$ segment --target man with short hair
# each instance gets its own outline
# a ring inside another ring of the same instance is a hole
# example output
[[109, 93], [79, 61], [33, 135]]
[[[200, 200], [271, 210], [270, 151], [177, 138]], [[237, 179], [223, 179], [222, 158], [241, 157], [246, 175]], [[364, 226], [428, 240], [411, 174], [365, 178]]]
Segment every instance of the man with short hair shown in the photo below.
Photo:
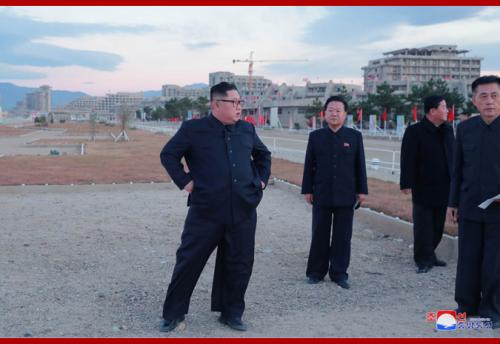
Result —
[[308, 278], [308, 283], [313, 284], [319, 283], [324, 277], [328, 273], [331, 280], [344, 289], [350, 289], [347, 270], [350, 260], [352, 229], [354, 208], [364, 201], [365, 196], [368, 192], [362, 133], [344, 126], [348, 108], [344, 98], [337, 96], [331, 96], [325, 103], [324, 110], [327, 127], [319, 129], [310, 133], [306, 153], [301, 191], [307, 203], [313, 204], [312, 225], [312, 237], [306, 274]]
[[[197, 281], [211, 253], [218, 247], [212, 294], [211, 310], [221, 312], [219, 321], [236, 330], [245, 331], [246, 326], [241, 319], [245, 306], [244, 297], [253, 268], [256, 219], [256, 208], [262, 198], [262, 194], [270, 175], [271, 160], [269, 151], [256, 134], [255, 128], [249, 123], [241, 120], [241, 108], [242, 101], [235, 85], [223, 82], [212, 87], [210, 93], [210, 103], [212, 114], [204, 118], [184, 122], [179, 130], [166, 144], [161, 153], [161, 162], [176, 185], [189, 193], [188, 200], [189, 208], [176, 258], [176, 262], [163, 309], [163, 319], [160, 326], [160, 331], [169, 332], [177, 326], [188, 312], [190, 298]], [[190, 172], [185, 171], [181, 160], [184, 157]]]
[[445, 262], [436, 257], [435, 251], [442, 238], [446, 216], [446, 212], [450, 187], [450, 181], [454, 138], [453, 129], [447, 122], [448, 109], [445, 99], [438, 95], [432, 95], [424, 98], [424, 108], [426, 115], [420, 122], [412, 125], [407, 128], [403, 137], [401, 152], [401, 161], [400, 188], [403, 194], [412, 194], [414, 242], [414, 260], [417, 266], [417, 273], [426, 273], [434, 266], [446, 266]]
[[484, 209], [478, 206], [484, 201], [500, 194], [500, 80], [498, 76], [491, 75], [478, 78], [472, 84], [473, 95], [472, 100], [480, 115], [458, 124], [454, 154], [454, 161], [449, 202], [449, 216], [454, 223], [458, 221], [459, 233], [459, 247], [456, 282], [455, 299], [458, 305], [457, 312], [466, 312], [467, 316], [478, 315], [492, 319], [493, 328], [500, 328], [500, 204], [498, 200]]

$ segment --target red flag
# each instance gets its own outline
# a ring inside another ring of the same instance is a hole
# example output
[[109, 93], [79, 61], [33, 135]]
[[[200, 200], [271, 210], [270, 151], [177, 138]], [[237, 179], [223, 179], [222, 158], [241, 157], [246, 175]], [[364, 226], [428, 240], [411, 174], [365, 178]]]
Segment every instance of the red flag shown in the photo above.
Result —
[[385, 108], [384, 107], [384, 111], [381, 116], [381, 120], [385, 122], [387, 121], [387, 109]]
[[362, 108], [358, 108], [357, 114], [358, 116], [358, 122], [361, 123], [362, 121], [362, 116], [363, 112]]
[[453, 104], [448, 114], [448, 120], [449, 122], [453, 122], [455, 119], [455, 107]]
[[254, 125], [254, 127], [256, 123], [254, 117], [250, 115], [247, 115], [244, 120]]
[[324, 112], [322, 111], [320, 111], [319, 117], [320, 115], [320, 120], [323, 121], [324, 117]]
[[412, 109], [413, 117], [413, 122], [417, 122], [417, 107], [415, 104]]

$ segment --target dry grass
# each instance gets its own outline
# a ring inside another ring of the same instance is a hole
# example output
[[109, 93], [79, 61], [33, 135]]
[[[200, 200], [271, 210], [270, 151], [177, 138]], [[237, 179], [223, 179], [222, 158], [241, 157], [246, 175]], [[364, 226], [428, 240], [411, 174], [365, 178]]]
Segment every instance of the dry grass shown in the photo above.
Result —
[[[128, 133], [132, 141], [115, 143], [111, 141], [101, 141], [91, 142], [84, 140], [43, 140], [44, 143], [53, 143], [64, 142], [72, 144], [85, 142], [87, 155], [82, 156], [17, 156], [0, 158], [0, 185], [15, 185], [24, 184], [28, 185], [53, 184], [123, 183], [134, 182], [163, 182], [170, 181], [159, 161], [159, 154], [168, 137], [132, 129]], [[72, 133], [82, 135], [86, 133], [80, 124], [75, 128], [70, 128]], [[71, 125], [64, 123], [65, 128]]]
[[26, 128], [15, 128], [7, 126], [1, 125], [0, 126], [0, 137], [14, 136], [18, 136], [26, 134], [30, 132], [31, 132], [31, 130]]
[[[139, 130], [128, 130], [131, 141], [116, 143], [110, 140], [98, 140], [94, 143], [84, 139], [43, 140], [43, 143], [64, 144], [86, 143], [87, 152], [86, 156], [20, 156], [0, 158], [0, 185], [38, 184], [83, 184], [94, 183], [98, 184], [140, 182], [166, 182], [170, 180], [160, 163], [159, 154], [168, 137]], [[412, 222], [411, 208], [411, 197], [401, 194], [398, 184], [368, 178], [369, 194], [363, 206]], [[272, 169], [272, 175], [278, 178], [300, 186], [302, 181], [303, 165], [280, 159], [273, 158]], [[85, 123], [78, 124], [68, 123], [50, 125], [51, 128], [63, 128], [71, 135], [87, 135], [89, 131], [89, 125]], [[101, 125], [97, 125], [97, 132], [102, 135], [111, 132], [118, 134], [120, 128]], [[456, 235], [457, 231], [456, 226], [447, 226], [445, 230], [448, 234]], [[21, 135], [23, 129], [19, 129], [16, 134]]]

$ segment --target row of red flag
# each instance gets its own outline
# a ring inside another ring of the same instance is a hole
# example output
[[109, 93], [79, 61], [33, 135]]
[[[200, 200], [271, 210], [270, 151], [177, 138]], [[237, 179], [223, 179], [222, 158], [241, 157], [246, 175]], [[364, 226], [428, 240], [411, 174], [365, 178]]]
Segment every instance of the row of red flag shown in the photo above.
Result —
[[244, 117], [244, 120], [254, 125], [254, 126], [258, 123], [259, 126], [261, 126], [265, 125], [266, 121], [266, 120], [265, 116], [261, 115], [258, 115], [257, 122], [255, 120], [254, 116], [248, 115]]
[[[259, 114], [257, 118], [257, 123], [255, 120], [254, 116], [249, 115], [244, 117], [244, 120], [255, 125], [258, 123], [259, 127], [265, 125], [266, 119], [264, 115]], [[455, 107], [453, 104], [448, 114], [448, 121], [452, 123], [455, 119]], [[413, 123], [418, 121], [417, 111], [417, 107], [416, 105], [412, 107], [412, 113]], [[357, 108], [357, 121], [360, 122], [362, 121], [363, 112], [363, 108]], [[386, 122], [387, 120], [387, 110], [385, 107], [381, 117], [381, 121]], [[322, 110], [320, 113], [320, 120], [323, 121], [324, 119], [324, 113]]]
[[[448, 121], [452, 123], [455, 119], [455, 107], [453, 104], [448, 114]], [[417, 122], [418, 121], [417, 112], [417, 106], [413, 106], [412, 109], [412, 114], [413, 122]], [[358, 107], [357, 112], [357, 118], [358, 122], [362, 122], [363, 109]], [[381, 120], [384, 122], [388, 121], [387, 120], [387, 110], [385, 107], [384, 110], [382, 114], [381, 115]], [[321, 112], [320, 116], [323, 113]]]

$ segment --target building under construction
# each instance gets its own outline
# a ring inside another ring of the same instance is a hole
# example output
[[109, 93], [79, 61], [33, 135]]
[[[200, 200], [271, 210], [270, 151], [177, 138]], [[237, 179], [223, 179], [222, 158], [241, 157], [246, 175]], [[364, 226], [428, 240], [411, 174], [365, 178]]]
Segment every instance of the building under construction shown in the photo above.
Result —
[[447, 81], [449, 89], [455, 89], [467, 99], [471, 96], [471, 82], [480, 76], [481, 63], [482, 57], [467, 57], [468, 50], [459, 50], [456, 45], [431, 45], [420, 48], [406, 48], [382, 53], [385, 57], [369, 61], [367, 66], [362, 67], [364, 74], [364, 90], [368, 93], [375, 93], [377, 86], [385, 82], [392, 86], [396, 93], [403, 94], [410, 94], [412, 85], [419, 85], [433, 79], [441, 79]]

